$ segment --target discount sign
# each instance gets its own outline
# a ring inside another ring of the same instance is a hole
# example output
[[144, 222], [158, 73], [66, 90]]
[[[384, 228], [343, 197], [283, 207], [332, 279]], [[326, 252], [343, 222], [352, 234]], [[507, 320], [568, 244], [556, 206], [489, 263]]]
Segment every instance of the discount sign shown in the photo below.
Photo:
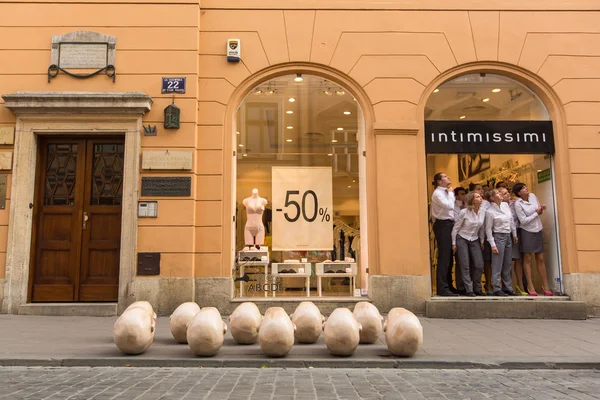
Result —
[[320, 250], [329, 251], [333, 249], [332, 192], [332, 172], [331, 167], [272, 167], [272, 178], [273, 236], [272, 247], [273, 251], [292, 250]]

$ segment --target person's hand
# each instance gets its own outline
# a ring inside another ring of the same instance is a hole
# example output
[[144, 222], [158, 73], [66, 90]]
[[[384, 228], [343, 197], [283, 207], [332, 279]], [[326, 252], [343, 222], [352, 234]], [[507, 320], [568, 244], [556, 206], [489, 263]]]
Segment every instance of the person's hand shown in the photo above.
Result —
[[536, 209], [536, 213], [539, 215], [541, 215], [543, 212], [543, 207], [539, 207], [541, 208]]
[[454, 190], [450, 184], [447, 188], [447, 192], [450, 193], [454, 191]]
[[492, 247], [492, 252], [495, 254], [499, 254], [499, 251], [497, 247], [495, 246]]
[[453, 254], [456, 254], [456, 251], [457, 247], [458, 246], [454, 245], [453, 244], [452, 249]]
[[513, 242], [514, 244], [518, 244], [519, 240], [518, 241], [518, 237], [513, 237]]
[[542, 204], [541, 208], [545, 211], [547, 208], [545, 204]]

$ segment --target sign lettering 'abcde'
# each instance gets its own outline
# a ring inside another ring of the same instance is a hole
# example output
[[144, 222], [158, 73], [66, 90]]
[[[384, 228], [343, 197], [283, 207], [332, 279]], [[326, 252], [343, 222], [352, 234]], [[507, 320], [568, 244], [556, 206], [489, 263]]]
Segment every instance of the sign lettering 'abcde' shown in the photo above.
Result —
[[313, 250], [329, 251], [333, 249], [333, 226], [332, 215], [333, 211], [332, 188], [332, 172], [331, 167], [272, 167], [273, 227], [273, 238], [272, 247], [274, 251]]

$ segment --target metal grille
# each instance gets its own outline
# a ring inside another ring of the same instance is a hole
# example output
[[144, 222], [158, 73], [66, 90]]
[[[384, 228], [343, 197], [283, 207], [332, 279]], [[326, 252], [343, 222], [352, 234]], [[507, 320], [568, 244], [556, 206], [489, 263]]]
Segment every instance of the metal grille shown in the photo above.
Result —
[[52, 206], [73, 206], [75, 198], [76, 174], [78, 144], [48, 144], [45, 184], [44, 204]]
[[92, 182], [91, 205], [121, 205], [122, 198], [123, 174], [124, 144], [95, 144], [93, 157]]

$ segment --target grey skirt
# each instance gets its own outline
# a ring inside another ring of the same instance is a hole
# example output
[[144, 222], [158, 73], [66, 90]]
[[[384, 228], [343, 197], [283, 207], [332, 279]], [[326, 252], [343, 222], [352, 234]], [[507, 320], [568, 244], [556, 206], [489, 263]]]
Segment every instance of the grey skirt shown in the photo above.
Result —
[[542, 231], [534, 233], [521, 229], [520, 245], [520, 249], [522, 253], [541, 253], [544, 251], [543, 242], [543, 238]]
[[[514, 245], [513, 243], [512, 248], [512, 260], [518, 260], [521, 258], [521, 254], [520, 245]], [[517, 229], [518, 234], [519, 244], [521, 241], [521, 229]]]

